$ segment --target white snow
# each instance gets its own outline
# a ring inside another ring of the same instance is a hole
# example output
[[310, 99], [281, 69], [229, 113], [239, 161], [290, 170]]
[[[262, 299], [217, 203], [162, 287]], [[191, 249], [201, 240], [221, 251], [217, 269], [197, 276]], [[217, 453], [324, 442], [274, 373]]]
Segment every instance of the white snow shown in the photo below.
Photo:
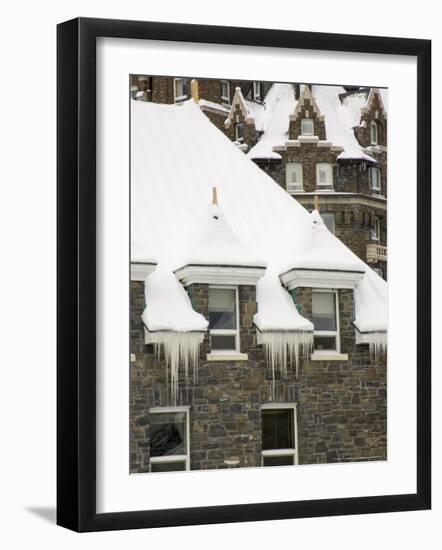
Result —
[[[193, 260], [201, 263], [261, 265], [268, 264], [265, 274], [257, 283], [258, 312], [253, 320], [261, 333], [280, 332], [280, 342], [286, 332], [299, 333], [303, 331], [311, 334], [312, 324], [298, 313], [289, 294], [281, 287], [279, 276], [287, 266], [300, 265], [351, 268], [357, 264], [365, 273], [355, 292], [356, 327], [362, 332], [368, 331], [385, 332], [387, 326], [386, 303], [386, 283], [371, 270], [337, 239], [324, 228], [316, 231], [310, 214], [249, 159], [220, 131], [211, 123], [197, 105], [191, 100], [179, 105], [164, 105], [132, 101], [131, 249], [132, 261], [141, 262], [153, 257], [158, 261], [157, 270], [146, 279], [146, 308], [143, 314], [143, 320], [151, 335], [158, 331], [173, 333], [207, 330], [207, 320], [193, 310], [186, 292], [172, 272]], [[221, 231], [210, 232], [215, 223], [210, 205], [213, 187], [217, 187], [219, 210]], [[270, 356], [283, 357], [278, 337], [264, 337], [266, 347], [272, 347]], [[294, 350], [295, 339], [286, 338], [286, 348]], [[191, 356], [191, 347], [187, 346], [187, 357]], [[178, 353], [170, 348], [170, 358]]]
[[292, 84], [276, 83], [272, 85], [265, 98], [265, 109], [262, 114], [258, 128], [255, 118], [255, 125], [257, 129], [263, 132], [262, 136], [256, 145], [247, 154], [251, 159], [268, 158], [281, 159], [280, 155], [272, 150], [274, 146], [282, 145], [288, 140], [289, 116], [293, 112], [295, 104], [294, 89]]
[[204, 108], [212, 109], [218, 111], [223, 114], [227, 114], [230, 110], [229, 108], [219, 103], [214, 102], [204, 99], [199, 99], [198, 103], [200, 107], [204, 110]]
[[357, 141], [353, 131], [355, 117], [354, 106], [350, 109], [340, 102], [339, 94], [345, 93], [345, 88], [337, 86], [313, 85], [312, 88], [312, 93], [324, 118], [326, 130], [326, 137], [333, 145], [342, 147], [344, 151], [338, 155], [337, 159], [361, 159], [373, 162], [377, 162], [374, 158], [366, 154]]
[[217, 205], [212, 205], [207, 210], [207, 215], [200, 229], [200, 237], [196, 245], [191, 242], [185, 264], [192, 265], [213, 265], [266, 267], [266, 262], [259, 259], [246, 248], [233, 230], [225, 217], [222, 209]]

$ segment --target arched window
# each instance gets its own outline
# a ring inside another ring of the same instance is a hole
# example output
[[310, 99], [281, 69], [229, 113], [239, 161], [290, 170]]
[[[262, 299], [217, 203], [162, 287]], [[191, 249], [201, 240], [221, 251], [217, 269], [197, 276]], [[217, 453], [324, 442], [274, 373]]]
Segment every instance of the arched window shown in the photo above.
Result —
[[370, 141], [371, 145], [377, 145], [378, 143], [378, 125], [376, 121], [372, 121], [370, 124]]

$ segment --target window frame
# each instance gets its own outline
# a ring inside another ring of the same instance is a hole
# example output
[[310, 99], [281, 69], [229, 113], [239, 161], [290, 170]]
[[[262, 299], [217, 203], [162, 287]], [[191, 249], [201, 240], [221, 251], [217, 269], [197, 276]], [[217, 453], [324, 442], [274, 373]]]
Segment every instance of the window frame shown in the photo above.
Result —
[[[375, 166], [371, 166], [368, 168], [369, 178], [369, 187], [370, 191], [374, 192], [377, 194], [381, 194], [381, 173], [379, 168]], [[376, 174], [377, 187], [373, 185], [373, 173], [377, 173]]]
[[[315, 134], [315, 127], [314, 120], [311, 118], [302, 118], [301, 121], [301, 135], [304, 136], [314, 136]], [[303, 124], [306, 122], [311, 123], [312, 127], [312, 131], [310, 132], [304, 132], [303, 129]]]
[[253, 97], [254, 101], [261, 101], [261, 82], [259, 81], [253, 81]]
[[[288, 162], [290, 163], [286, 163], [286, 188], [287, 192], [291, 193], [303, 191], [304, 190], [303, 185], [303, 163], [299, 162]], [[299, 167], [300, 169], [300, 177], [301, 181], [300, 184], [288, 181], [289, 171], [289, 167]], [[298, 187], [293, 187], [295, 185]]]
[[[220, 84], [221, 86], [221, 94], [220, 92], [221, 102], [230, 105], [230, 82], [227, 80], [222, 79]], [[226, 85], [227, 87], [227, 96], [225, 95], [223, 95], [223, 86]]]
[[380, 242], [380, 235], [381, 231], [380, 226], [380, 220], [379, 216], [375, 215], [373, 218], [373, 223], [370, 236], [372, 241]]
[[379, 132], [378, 123], [375, 121], [373, 119], [370, 123], [370, 144], [373, 145], [378, 145], [379, 143]]
[[[235, 123], [235, 141], [242, 143], [244, 142], [244, 127], [245, 123], [243, 122], [239, 122]], [[240, 137], [238, 137], [238, 128], [241, 127], [242, 129], [242, 136]]]
[[174, 102], [180, 101], [184, 100], [188, 98], [188, 93], [183, 94], [178, 96], [177, 94], [176, 85], [178, 81], [183, 81], [184, 84], [186, 80], [186, 79], [182, 77], [176, 77], [173, 82], [174, 100]]
[[[185, 466], [184, 471], [190, 471], [190, 406], [169, 406], [167, 407], [152, 407], [148, 410], [150, 415], [161, 414], [179, 413], [184, 412], [186, 415], [185, 427], [186, 431], [186, 454], [178, 455], [168, 455], [155, 457], [149, 456], [149, 473], [168, 473], [176, 471], [174, 469], [167, 472], [152, 472], [151, 464], [178, 462], [183, 462]], [[149, 437], [152, 436], [150, 432]]]
[[[264, 467], [264, 459], [267, 457], [278, 457], [293, 456], [293, 465], [298, 465], [298, 434], [297, 411], [297, 403], [270, 403], [261, 405], [261, 424], [262, 420], [263, 411], [274, 410], [288, 410], [293, 411], [294, 446], [294, 449], [274, 449], [264, 450], [261, 448], [261, 466]], [[261, 446], [263, 437], [261, 432]]]
[[[316, 163], [316, 188], [322, 190], [332, 190], [334, 189], [333, 180], [333, 165], [332, 163], [328, 163], [320, 162], [321, 163]], [[319, 175], [321, 167], [326, 167], [324, 166], [329, 167], [330, 171], [330, 174], [331, 178], [330, 183], [320, 183], [319, 179]]]
[[[236, 329], [209, 329], [210, 355], [231, 355], [240, 353], [240, 327], [239, 304], [239, 297], [238, 286], [230, 285], [209, 285], [208, 292], [212, 289], [235, 290], [235, 307]], [[217, 349], [219, 350], [212, 349], [212, 342], [211, 338], [212, 334], [222, 336], [235, 336], [235, 349]]]
[[334, 337], [336, 345], [334, 349], [329, 349], [319, 350], [315, 348], [313, 343], [313, 353], [317, 356], [323, 355], [340, 354], [341, 347], [340, 336], [340, 326], [339, 303], [339, 293], [338, 289], [332, 289], [312, 288], [312, 321], [314, 316], [313, 309], [313, 293], [330, 293], [334, 295], [335, 305], [336, 329], [335, 331], [328, 331], [318, 330], [314, 329], [313, 336], [315, 339], [315, 336], [324, 337]]

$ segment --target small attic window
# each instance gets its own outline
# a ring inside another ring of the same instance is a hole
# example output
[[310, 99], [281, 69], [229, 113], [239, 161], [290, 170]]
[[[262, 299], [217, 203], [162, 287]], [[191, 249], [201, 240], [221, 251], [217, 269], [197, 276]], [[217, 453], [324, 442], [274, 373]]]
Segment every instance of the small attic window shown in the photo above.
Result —
[[187, 99], [188, 95], [187, 83], [185, 79], [183, 78], [175, 78], [174, 81], [174, 98], [175, 102]]
[[370, 124], [370, 141], [371, 145], [377, 145], [378, 143], [378, 125], [376, 121], [372, 121]]
[[242, 122], [240, 122], [235, 124], [235, 140], [239, 142], [243, 142], [244, 140], [244, 123]]
[[239, 351], [238, 287], [209, 287], [209, 325], [211, 349], [212, 353], [234, 353]]
[[230, 103], [230, 85], [229, 81], [225, 80], [221, 80], [221, 101], [228, 104]]
[[305, 118], [301, 120], [301, 134], [307, 136], [313, 136], [314, 134], [314, 123], [313, 119], [307, 118]]

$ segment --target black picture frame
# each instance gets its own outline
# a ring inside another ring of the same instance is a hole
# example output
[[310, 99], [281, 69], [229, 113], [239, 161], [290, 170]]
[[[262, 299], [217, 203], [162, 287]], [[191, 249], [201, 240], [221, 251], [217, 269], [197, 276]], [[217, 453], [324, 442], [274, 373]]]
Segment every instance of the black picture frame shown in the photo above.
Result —
[[[431, 40], [317, 33], [292, 31], [82, 18], [58, 24], [57, 99], [58, 260], [57, 265], [58, 376], [57, 385], [57, 524], [79, 532], [265, 520], [419, 510], [429, 509], [431, 505], [431, 326], [431, 232]], [[417, 493], [367, 497], [234, 505], [96, 514], [96, 252], [96, 41], [97, 37], [108, 37], [286, 48], [414, 56], [417, 61], [417, 237]]]

